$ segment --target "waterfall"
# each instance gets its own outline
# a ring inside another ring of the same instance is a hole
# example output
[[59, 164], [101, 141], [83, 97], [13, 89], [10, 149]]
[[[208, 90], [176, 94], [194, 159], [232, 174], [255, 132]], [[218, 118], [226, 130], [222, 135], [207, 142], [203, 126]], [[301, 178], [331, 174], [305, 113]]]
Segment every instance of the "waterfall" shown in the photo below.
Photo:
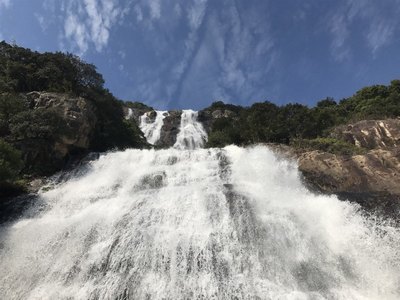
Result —
[[174, 143], [174, 148], [181, 149], [196, 149], [200, 148], [204, 146], [204, 142], [207, 141], [207, 135], [201, 123], [197, 121], [198, 112], [191, 110], [183, 110], [182, 112], [181, 119], [180, 130], [177, 136], [177, 140], [175, 144]]
[[141, 116], [140, 119], [140, 124], [139, 126], [143, 133], [148, 143], [155, 145], [158, 140], [160, 139], [161, 129], [163, 125], [163, 121], [166, 116], [168, 115], [168, 111], [155, 111], [156, 115], [156, 116], [153, 122], [148, 115], [153, 112], [148, 112]]
[[264, 146], [245, 148], [230, 146], [222, 149], [201, 149], [182, 151], [177, 149], [155, 150], [129, 150], [104, 154], [64, 182], [56, 184], [52, 190], [42, 191], [36, 205], [24, 217], [0, 228], [0, 299], [262, 299], [400, 299], [400, 230], [377, 218], [364, 216], [356, 205], [340, 201], [334, 196], [316, 195], [307, 190], [302, 183], [295, 163], [281, 158]]
[[132, 117], [133, 113], [133, 110], [130, 108], [128, 108], [128, 112], [126, 116], [125, 117], [126, 120], [128, 120]]

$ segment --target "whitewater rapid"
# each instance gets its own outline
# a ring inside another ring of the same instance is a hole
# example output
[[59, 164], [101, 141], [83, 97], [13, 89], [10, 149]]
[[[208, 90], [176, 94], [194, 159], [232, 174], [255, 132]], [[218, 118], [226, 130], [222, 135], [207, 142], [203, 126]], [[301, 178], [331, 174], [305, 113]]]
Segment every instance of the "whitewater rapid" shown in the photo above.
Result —
[[400, 231], [386, 221], [363, 215], [357, 206], [339, 200], [334, 196], [314, 195], [302, 184], [296, 163], [281, 158], [264, 146], [245, 148], [231, 146], [221, 149], [179, 150], [192, 143], [180, 138], [183, 147], [160, 150], [129, 150], [104, 154], [78, 170], [69, 179], [41, 192], [34, 207], [18, 220], [0, 227], [0, 299], [172, 299], [400, 299]]

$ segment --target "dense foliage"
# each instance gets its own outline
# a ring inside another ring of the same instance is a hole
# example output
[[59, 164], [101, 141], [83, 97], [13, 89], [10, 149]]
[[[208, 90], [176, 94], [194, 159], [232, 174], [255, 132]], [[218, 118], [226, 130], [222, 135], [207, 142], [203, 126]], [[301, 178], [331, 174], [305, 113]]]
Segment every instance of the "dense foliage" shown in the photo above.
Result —
[[[319, 101], [316, 106], [311, 108], [298, 103], [278, 106], [270, 102], [257, 103], [245, 108], [221, 102], [216, 102], [206, 109], [211, 113], [217, 110], [235, 112], [231, 116], [217, 119], [212, 123], [208, 143], [208, 147], [219, 147], [229, 144], [245, 145], [255, 143], [276, 143], [293, 144], [295, 140], [297, 146], [302, 145], [306, 147], [323, 148], [331, 152], [341, 152], [337, 149], [343, 146], [343, 153], [350, 153], [352, 148], [331, 139], [317, 139], [319, 138], [328, 137], [330, 129], [335, 126], [364, 119], [380, 119], [400, 117], [400, 80], [393, 80], [389, 86], [379, 85], [363, 88], [351, 97], [342, 100], [338, 103], [331, 98]], [[307, 140], [300, 144], [298, 140]]]
[[366, 149], [361, 148], [342, 140], [334, 139], [336, 138], [317, 138], [313, 139], [295, 139], [291, 141], [291, 146], [298, 149], [307, 150], [319, 150], [340, 155], [347, 155], [362, 154], [366, 153]]
[[[39, 174], [49, 174], [63, 166], [58, 163], [49, 159], [52, 146], [63, 136], [68, 136], [69, 132], [64, 119], [51, 108], [33, 108], [26, 95], [33, 91], [62, 93], [74, 97], [82, 97], [86, 99], [93, 105], [96, 121], [94, 131], [91, 135], [91, 142], [88, 151], [103, 151], [116, 148], [141, 147], [144, 143], [142, 135], [137, 125], [124, 119], [123, 102], [115, 98], [108, 90], [103, 87], [104, 81], [102, 76], [96, 70], [95, 66], [85, 62], [75, 55], [58, 52], [54, 53], [39, 53], [20, 47], [1, 42], [0, 47], [0, 138], [13, 148], [20, 150], [25, 164], [24, 173]], [[11, 173], [2, 173], [7, 177], [12, 178]], [[7, 170], [17, 166], [12, 165], [7, 165]], [[0, 151], [5, 151], [3, 146]]]
[[102, 75], [97, 72], [95, 66], [85, 62], [75, 55], [60, 52], [52, 53], [39, 53], [23, 48], [9, 45], [4, 42], [0, 42], [0, 93], [6, 92], [10, 94], [26, 93], [32, 91], [42, 91], [66, 93], [76, 96], [81, 96], [91, 101], [96, 108], [97, 118], [96, 132], [93, 138], [92, 150], [103, 150], [130, 146], [134, 147], [140, 145], [142, 141], [136, 130], [132, 130], [132, 125], [123, 121], [123, 115], [122, 102], [116, 99], [108, 90], [103, 87], [104, 81]]
[[4, 141], [5, 140], [0, 139], [0, 184], [2, 183], [11, 181], [15, 179], [23, 165], [21, 158], [21, 153], [9, 144]]
[[15, 181], [18, 177], [20, 172], [23, 167], [23, 162], [21, 158], [21, 153], [8, 143], [1, 139], [0, 140], [0, 198], [6, 196], [11, 196], [19, 193], [23, 191], [23, 187]]
[[102, 76], [96, 70], [95, 66], [84, 62], [77, 56], [60, 52], [52, 53], [38, 53], [21, 47], [8, 45], [4, 41], [0, 43], [0, 91], [5, 92], [12, 92], [16, 93], [34, 91], [44, 91], [79, 94], [87, 92], [89, 90], [95, 90], [102, 91], [104, 82]]

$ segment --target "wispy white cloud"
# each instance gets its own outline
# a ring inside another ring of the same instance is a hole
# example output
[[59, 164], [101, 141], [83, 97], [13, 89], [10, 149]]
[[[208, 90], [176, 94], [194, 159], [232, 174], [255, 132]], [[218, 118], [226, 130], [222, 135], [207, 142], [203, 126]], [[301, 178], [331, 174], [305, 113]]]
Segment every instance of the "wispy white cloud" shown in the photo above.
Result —
[[54, 14], [56, 10], [57, 0], [43, 0], [43, 4], [42, 5], [43, 9], [49, 12]]
[[75, 15], [68, 11], [64, 26], [65, 38], [67, 39], [76, 46], [77, 46], [80, 53], [81, 54], [85, 53], [88, 49], [88, 44], [89, 36], [88, 31], [85, 24], [78, 19]]
[[119, 55], [121, 59], [125, 59], [126, 57], [126, 52], [123, 50], [119, 50], [118, 52], [118, 56]]
[[201, 24], [202, 24], [204, 17], [206, 7], [207, 3], [207, 0], [194, 0], [194, 1], [193, 5], [189, 8], [188, 17], [189, 23], [191, 28], [194, 30], [198, 29]]
[[100, 4], [95, 0], [84, 0], [86, 12], [89, 18], [87, 24], [88, 27], [90, 27], [90, 37], [96, 48], [96, 50], [100, 52], [107, 43], [109, 38], [109, 29], [112, 21], [115, 17], [115, 13], [113, 9], [113, 2], [106, 2], [106, 8], [112, 9], [106, 14], [102, 14]]
[[38, 22], [42, 30], [42, 31], [46, 31], [48, 26], [48, 23], [46, 21], [44, 16], [38, 13], [35, 13], [34, 15]]
[[[9, 8], [11, 1], [9, 0], [0, 0], [0, 11], [1, 13], [1, 9], [5, 8], [5, 9]], [[4, 39], [2, 34], [0, 31], [0, 41], [2, 41]]]
[[182, 8], [180, 4], [178, 3], [176, 3], [174, 7], [174, 10], [177, 16], [180, 17], [182, 14]]
[[[260, 14], [257, 6], [250, 6], [250, 9], [244, 10], [234, 4], [225, 8], [223, 15], [216, 15], [213, 22], [209, 24], [208, 30], [214, 32], [210, 38], [210, 45], [213, 41], [217, 41], [218, 65], [220, 69], [217, 74], [217, 85], [213, 94], [215, 98], [228, 100], [245, 101], [249, 101], [260, 98], [262, 93], [265, 93], [267, 86], [266, 78], [270, 76], [271, 71], [277, 62], [278, 55], [278, 51], [275, 44], [275, 38], [272, 32], [270, 18], [266, 12]], [[238, 96], [243, 99], [233, 99]], [[263, 80], [262, 84], [259, 80]]]
[[[360, 30], [366, 44], [374, 57], [381, 47], [389, 45], [394, 39], [396, 30], [400, 25], [400, 19], [397, 17], [400, 12], [400, 0], [388, 0], [384, 2], [379, 2], [371, 0], [346, 0], [343, 5], [338, 8], [336, 13], [331, 18], [329, 24], [329, 29], [332, 35], [331, 52], [335, 59], [339, 61], [343, 61], [351, 57], [351, 47], [350, 42], [352, 35], [360, 35]], [[360, 24], [366, 24], [363, 28]]]
[[134, 10], [136, 17], [137, 21], [140, 22], [142, 21], [144, 17], [143, 18], [143, 13], [142, 9], [140, 5], [135, 5], [133, 10]]
[[[135, 83], [135, 92], [148, 101], [154, 100], [150, 104], [157, 107], [178, 106], [184, 106], [178, 101], [192, 100], [196, 99], [196, 95], [207, 94], [211, 97], [229, 101], [238, 95], [244, 100], [259, 99], [266, 88], [265, 76], [270, 73], [278, 58], [269, 18], [265, 13], [260, 14], [258, 5], [247, 5], [244, 12], [232, 2], [228, 1], [215, 2], [204, 0], [178, 0], [172, 7], [165, 2], [160, 1], [160, 7], [155, 6], [161, 15], [151, 13], [152, 9], [149, 3], [143, 3], [139, 0], [135, 2], [133, 10], [136, 22], [134, 30], [147, 30], [148, 43], [145, 47], [152, 50], [152, 56], [161, 58], [157, 66], [145, 69], [139, 68], [134, 71]], [[262, 71], [259, 65], [263, 65]]]
[[152, 19], [159, 19], [161, 16], [161, 0], [148, 0], [148, 4], [150, 9], [150, 14]]
[[392, 22], [388, 22], [383, 20], [378, 21], [378, 20], [371, 24], [369, 31], [368, 30], [367, 36], [368, 44], [373, 54], [375, 55], [378, 50], [384, 46], [390, 43], [394, 34], [395, 27]]
[[[163, 16], [163, 9], [171, 5], [165, 1], [159, 0], [134, 0], [136, 1], [131, 1], [130, 5], [134, 14], [134, 16], [137, 22], [146, 29], [154, 29], [154, 23], [158, 22]], [[178, 7], [176, 6], [180, 3], [176, 3], [174, 7]]]
[[[188, 99], [193, 98], [193, 90], [204, 90], [215, 99], [221, 99], [229, 102], [240, 95], [242, 101], [258, 98], [267, 86], [261, 87], [260, 80], [267, 75], [275, 64], [277, 58], [274, 38], [271, 31], [269, 19], [265, 14], [259, 14], [255, 5], [243, 12], [232, 3], [226, 3], [221, 11], [211, 10], [205, 15], [199, 12], [199, 16], [203, 15], [201, 22], [197, 22], [197, 17], [188, 17], [189, 24], [195, 28], [201, 24], [205, 24], [199, 33], [201, 37], [200, 43], [194, 43], [194, 49], [186, 48], [187, 53], [192, 53], [192, 57], [186, 65], [184, 60], [177, 66], [178, 71], [183, 71], [178, 67], [185, 66], [185, 70], [180, 78], [180, 91], [176, 91], [175, 95], [180, 99]], [[262, 63], [263, 68], [259, 69]]]
[[346, 46], [346, 41], [349, 36], [349, 28], [348, 30], [347, 20], [345, 16], [340, 14], [337, 14], [332, 17], [329, 24], [331, 33], [333, 37], [331, 45], [331, 52], [333, 56], [337, 61], [341, 62], [345, 60], [350, 58], [350, 51], [347, 45]]
[[110, 32], [115, 24], [127, 14], [129, 10], [127, 6], [121, 6], [117, 0], [85, 0], [81, 1], [75, 0], [65, 1], [62, 3], [61, 10], [65, 11], [64, 30], [64, 44], [71, 44], [80, 54], [84, 54], [93, 45], [97, 52], [101, 52], [108, 44], [110, 36]]
[[0, 0], [0, 9], [3, 7], [8, 8], [10, 6], [11, 2], [11, 0]]
[[169, 96], [172, 96], [178, 92], [179, 86], [183, 81], [186, 73], [194, 59], [197, 51], [200, 47], [201, 43], [201, 34], [199, 31], [201, 26], [205, 20], [205, 13], [207, 4], [207, 0], [195, 0], [187, 9], [187, 18], [190, 30], [184, 42], [184, 52], [183, 56], [180, 61], [175, 64], [172, 71], [173, 77], [168, 89]]

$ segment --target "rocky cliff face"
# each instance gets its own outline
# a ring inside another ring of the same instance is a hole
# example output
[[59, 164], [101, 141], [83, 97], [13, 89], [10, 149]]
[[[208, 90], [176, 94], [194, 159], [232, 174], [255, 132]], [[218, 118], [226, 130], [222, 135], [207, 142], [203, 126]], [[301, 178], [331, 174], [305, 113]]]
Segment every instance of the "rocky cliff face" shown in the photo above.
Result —
[[162, 147], [165, 148], [171, 147], [175, 144], [179, 130], [181, 119], [181, 117], [182, 111], [178, 110], [173, 110], [175, 111], [169, 111], [167, 116], [164, 119], [164, 124], [161, 130], [159, 143], [157, 145]]
[[400, 118], [396, 119], [378, 120], [366, 120], [358, 122], [354, 124], [340, 126], [334, 129], [331, 134], [332, 137], [349, 142], [359, 147], [362, 147], [368, 149], [391, 149], [394, 147], [400, 146]]
[[[164, 118], [159, 140], [157, 141], [156, 146], [162, 148], [167, 148], [171, 147], [175, 144], [177, 136], [179, 132], [182, 110], [172, 110], [168, 111], [168, 115]], [[157, 114], [156, 111], [148, 108], [129, 108], [127, 107], [124, 109], [126, 118], [130, 118], [135, 120], [140, 127], [140, 117], [146, 114], [150, 121], [154, 122]]]
[[51, 124], [47, 130], [50, 132], [54, 130], [58, 132], [52, 137], [31, 136], [27, 135], [25, 138], [15, 141], [15, 145], [22, 151], [24, 160], [33, 169], [34, 173], [49, 174], [62, 168], [68, 159], [73, 155], [84, 152], [88, 149], [90, 142], [96, 123], [96, 117], [93, 106], [88, 100], [81, 98], [71, 97], [65, 94], [41, 92], [31, 92], [26, 95], [30, 108], [34, 111], [51, 111], [52, 116], [58, 120], [57, 124]]
[[[157, 142], [156, 146], [163, 148], [171, 147], [175, 144], [177, 135], [178, 135], [181, 118], [182, 110], [172, 110], [168, 111], [168, 115], [164, 119], [164, 124], [161, 130], [160, 140]], [[208, 134], [211, 130], [212, 126], [216, 120], [223, 118], [234, 118], [237, 116], [236, 113], [228, 109], [209, 109], [200, 110], [198, 113], [198, 121], [202, 123], [203, 126]], [[140, 126], [140, 117], [146, 113], [150, 120], [154, 120], [156, 117], [156, 111], [148, 107], [130, 107], [126, 106], [124, 110], [126, 118], [134, 119]]]
[[138, 124], [140, 124], [140, 118], [143, 114], [154, 111], [152, 108], [148, 107], [143, 105], [143, 107], [134, 107], [124, 106], [123, 109], [125, 116], [126, 119], [133, 119]]
[[59, 137], [54, 146], [54, 148], [60, 155], [62, 157], [66, 156], [72, 148], [78, 148], [87, 149], [89, 146], [91, 135], [96, 123], [96, 117], [93, 105], [86, 99], [79, 97], [80, 98], [71, 97], [65, 94], [32, 92], [27, 95], [30, 105], [33, 109], [48, 108], [53, 109], [62, 119], [65, 123], [66, 129], [66, 134]]
[[359, 122], [349, 125], [337, 127], [332, 132], [332, 136], [352, 143], [357, 146], [369, 149], [364, 155], [344, 156], [318, 151], [303, 152], [297, 154], [299, 166], [306, 182], [313, 188], [321, 192], [337, 194], [344, 199], [348, 199], [359, 203], [367, 209], [378, 210], [390, 215], [398, 217], [400, 212], [400, 149], [399, 145], [400, 129], [400, 120], [389, 119], [376, 121], [372, 120]]

